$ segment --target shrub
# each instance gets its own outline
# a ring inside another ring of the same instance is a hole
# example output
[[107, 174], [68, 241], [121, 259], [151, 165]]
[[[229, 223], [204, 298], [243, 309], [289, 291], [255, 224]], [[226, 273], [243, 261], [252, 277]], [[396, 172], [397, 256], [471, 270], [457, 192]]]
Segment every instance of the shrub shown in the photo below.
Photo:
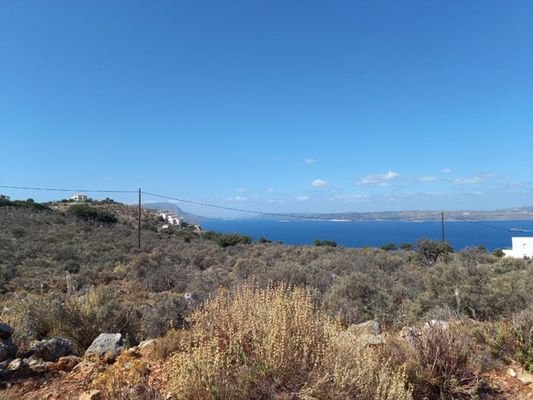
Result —
[[126, 353], [119, 356], [114, 364], [105, 369], [94, 381], [94, 386], [100, 390], [104, 400], [162, 400], [166, 398], [149, 380], [150, 369], [148, 365], [135, 355], [130, 353]]
[[67, 211], [68, 214], [75, 216], [85, 221], [89, 222], [93, 224], [97, 224], [108, 225], [116, 223], [118, 220], [115, 215], [108, 211], [90, 206], [86, 204], [77, 204], [69, 207]]
[[203, 238], [214, 241], [221, 247], [233, 246], [237, 244], [251, 244], [252, 240], [250, 236], [235, 234], [231, 233], [229, 234], [225, 234], [218, 232], [208, 231], [203, 234]]
[[413, 358], [414, 364], [410, 364], [415, 370], [414, 375], [418, 375], [418, 390], [433, 399], [469, 399], [475, 396], [479, 387], [479, 379], [476, 367], [476, 351], [474, 343], [470, 338], [451, 328], [446, 327], [439, 324], [429, 326], [426, 326], [415, 332], [410, 338], [413, 351]]
[[335, 241], [325, 240], [314, 240], [313, 243], [314, 246], [334, 247], [337, 247], [337, 243]]
[[423, 258], [429, 265], [436, 263], [439, 258], [446, 260], [447, 258], [446, 256], [454, 251], [451, 245], [447, 242], [443, 242], [427, 239], [421, 239], [416, 242], [416, 250]]
[[328, 392], [329, 397], [318, 398], [395, 399], [410, 399], [401, 371], [397, 373], [378, 363], [370, 353], [353, 350], [340, 335], [344, 330], [313, 305], [310, 293], [303, 289], [291, 289], [284, 284], [272, 285], [262, 289], [250, 281], [233, 291], [221, 290], [216, 297], [206, 302], [190, 319], [192, 326], [188, 335], [181, 339], [180, 351], [172, 357], [173, 388], [178, 399], [222, 399], [251, 398], [274, 399], [279, 393], [300, 393], [310, 399]]
[[393, 243], [388, 243], [382, 246], [381, 245], [381, 249], [387, 251], [392, 251], [397, 249], [397, 246]]
[[505, 254], [503, 250], [498, 248], [499, 249], [496, 249], [491, 253], [495, 256], [499, 258], [501, 258], [505, 256]]
[[510, 319], [491, 322], [487, 322], [474, 325], [471, 331], [475, 338], [483, 345], [489, 348], [493, 356], [506, 362], [517, 361], [527, 370], [533, 373], [533, 308], [532, 307], [514, 314]]

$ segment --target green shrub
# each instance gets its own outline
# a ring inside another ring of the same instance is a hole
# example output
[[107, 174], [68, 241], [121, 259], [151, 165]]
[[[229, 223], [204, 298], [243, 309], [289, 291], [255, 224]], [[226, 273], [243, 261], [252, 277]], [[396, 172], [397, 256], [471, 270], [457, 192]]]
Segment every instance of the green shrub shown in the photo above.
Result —
[[86, 204], [77, 204], [69, 207], [67, 213], [90, 223], [95, 224], [109, 225], [118, 222], [118, 220], [114, 214], [108, 211], [98, 208], [90, 206]]
[[335, 241], [327, 240], [314, 240], [313, 243], [314, 246], [321, 247], [319, 246], [328, 247], [337, 247], [337, 243]]

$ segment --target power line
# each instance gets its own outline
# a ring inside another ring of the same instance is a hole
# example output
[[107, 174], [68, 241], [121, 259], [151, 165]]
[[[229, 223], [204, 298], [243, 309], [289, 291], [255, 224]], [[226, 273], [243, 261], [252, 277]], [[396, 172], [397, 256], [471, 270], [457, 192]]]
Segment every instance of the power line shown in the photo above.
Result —
[[246, 213], [251, 214], [271, 216], [291, 218], [292, 219], [299, 219], [318, 220], [322, 218], [292, 214], [281, 213], [267, 212], [254, 210], [223, 206], [209, 203], [200, 202], [189, 200], [168, 196], [142, 191], [143, 194], [163, 199], [177, 201], [183, 203], [206, 207], [220, 209], [230, 211]]
[[76, 189], [56, 188], [34, 187], [11, 186], [5, 185], [0, 185], [0, 188], [8, 189], [25, 190], [45, 191], [66, 192], [78, 192], [101, 193], [138, 193], [134, 190], [106, 190], [94, 189], [96, 190], [88, 189]]
[[459, 221], [473, 224], [490, 228], [498, 230], [500, 230], [508, 232], [511, 230], [507, 228], [504, 228], [476, 221], [469, 220], [458, 217], [452, 217], [455, 219], [459, 220]]
[[[305, 220], [318, 220], [327, 221], [331, 218], [319, 217], [315, 216], [284, 213], [269, 212], [233, 207], [224, 206], [216, 204], [201, 202], [153, 193], [141, 191], [143, 194], [154, 197], [193, 205], [249, 214]], [[86, 189], [66, 188], [32, 187], [5, 185], [0, 185], [0, 188], [7, 189], [44, 191], [63, 192], [77, 192], [100, 193], [119, 193], [136, 194], [139, 190], [120, 190]], [[443, 217], [441, 213], [436, 214], [425, 214], [420, 217], [413, 216], [390, 219], [384, 219], [388, 222], [408, 222], [419, 221], [422, 219]], [[496, 226], [476, 221], [469, 220], [453, 215], [453, 219], [497, 230], [509, 232], [510, 229]]]

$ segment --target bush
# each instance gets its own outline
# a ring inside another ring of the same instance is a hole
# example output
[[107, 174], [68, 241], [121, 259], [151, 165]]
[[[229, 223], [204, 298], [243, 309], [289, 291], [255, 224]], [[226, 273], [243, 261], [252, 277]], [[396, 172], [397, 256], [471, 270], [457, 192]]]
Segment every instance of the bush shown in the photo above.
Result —
[[207, 301], [190, 319], [192, 327], [187, 337], [181, 339], [181, 350], [172, 357], [173, 388], [178, 399], [269, 399], [300, 392], [308, 398], [326, 398], [381, 399], [411, 399], [401, 372], [394, 372], [367, 351], [353, 348], [341, 335], [344, 330], [313, 305], [310, 293], [303, 289], [293, 289], [281, 284], [262, 289], [249, 282], [233, 291], [221, 290], [215, 298]]
[[418, 376], [417, 390], [432, 399], [470, 399], [475, 396], [479, 388], [479, 379], [476, 366], [476, 351], [474, 343], [470, 338], [457, 331], [452, 327], [448, 328], [439, 324], [426, 326], [417, 331], [410, 337], [413, 353], [411, 368], [415, 369], [412, 374]]
[[416, 250], [423, 258], [426, 262], [431, 265], [436, 263], [439, 258], [446, 261], [447, 257], [446, 256], [454, 251], [452, 246], [448, 242], [443, 242], [427, 239], [421, 239], [416, 242]]
[[477, 340], [483, 345], [489, 348], [493, 356], [506, 362], [517, 361], [528, 371], [533, 372], [533, 307], [514, 314], [510, 319], [491, 322], [487, 322], [474, 325], [472, 329], [472, 333]]
[[325, 240], [314, 240], [313, 243], [314, 246], [334, 247], [337, 247], [337, 243], [335, 241]]
[[232, 246], [239, 244], [251, 244], [252, 240], [250, 236], [235, 234], [232, 233], [228, 234], [219, 233], [219, 232], [208, 231], [203, 234], [203, 238], [214, 241], [221, 247], [225, 247]]
[[90, 206], [86, 204], [77, 204], [69, 207], [67, 213], [90, 223], [95, 224], [109, 225], [118, 222], [118, 220], [115, 215], [108, 211]]
[[505, 254], [503, 250], [498, 248], [499, 249], [496, 249], [491, 253], [495, 256], [499, 258], [501, 258], [505, 256]]
[[94, 386], [100, 390], [104, 399], [115, 400], [162, 400], [167, 398], [149, 381], [150, 367], [138, 357], [130, 353], [126, 353], [119, 356], [114, 364], [103, 371], [94, 381]]
[[392, 251], [397, 249], [397, 246], [393, 243], [388, 243], [382, 246], [381, 245], [381, 249], [387, 251]]

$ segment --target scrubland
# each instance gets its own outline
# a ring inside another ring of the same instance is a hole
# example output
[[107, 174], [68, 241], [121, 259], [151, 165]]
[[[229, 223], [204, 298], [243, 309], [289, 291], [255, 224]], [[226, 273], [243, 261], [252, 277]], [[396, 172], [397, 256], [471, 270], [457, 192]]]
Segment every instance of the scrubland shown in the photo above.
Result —
[[[421, 241], [411, 249], [387, 250], [372, 248], [355, 249], [326, 246], [287, 246], [282, 244], [225, 238], [210, 233], [202, 238], [188, 230], [157, 231], [160, 224], [155, 213], [146, 210], [143, 217], [142, 248], [137, 250], [136, 230], [131, 218], [120, 214], [129, 207], [105, 205], [106, 213], [116, 213], [116, 221], [104, 213], [104, 218], [85, 219], [65, 208], [55, 209], [12, 204], [0, 207], [0, 320], [14, 328], [13, 339], [22, 355], [34, 340], [61, 336], [73, 341], [80, 356], [100, 332], [121, 332], [132, 347], [149, 338], [159, 338], [149, 361], [126, 354], [85, 384], [111, 399], [153, 399], [169, 397], [179, 399], [421, 399], [514, 398], [505, 389], [494, 387], [484, 374], [514, 365], [533, 373], [533, 261], [500, 258], [478, 247], [455, 252], [437, 247], [435, 243]], [[356, 326], [370, 320], [378, 322], [382, 332], [361, 332]], [[368, 339], [369, 334], [379, 337], [378, 341]]]

